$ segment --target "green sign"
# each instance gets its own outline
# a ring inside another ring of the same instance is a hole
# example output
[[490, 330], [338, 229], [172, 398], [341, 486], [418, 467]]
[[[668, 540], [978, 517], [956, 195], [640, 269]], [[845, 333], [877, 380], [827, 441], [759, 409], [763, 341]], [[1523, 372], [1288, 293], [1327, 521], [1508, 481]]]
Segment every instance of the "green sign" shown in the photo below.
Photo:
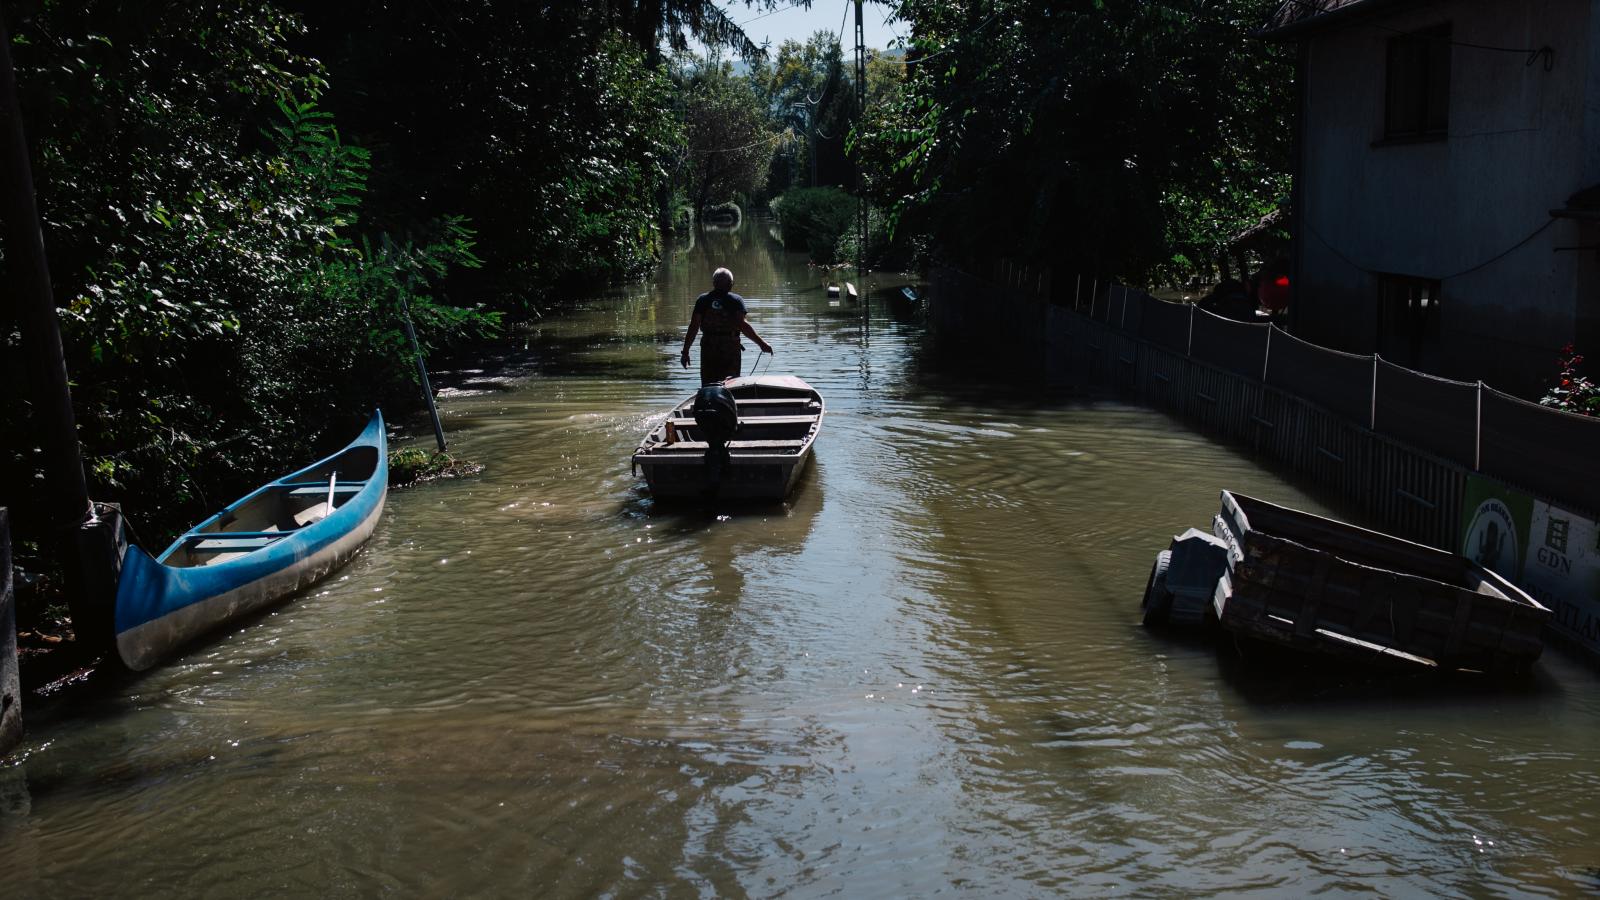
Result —
[[1533, 507], [1532, 499], [1489, 479], [1473, 475], [1468, 477], [1462, 505], [1462, 554], [1515, 583], [1520, 579], [1527, 546]]
[[1592, 651], [1600, 654], [1600, 524], [1542, 501], [1537, 501], [1486, 478], [1474, 475], [1468, 478], [1464, 497], [1461, 553], [1512, 581], [1553, 612], [1551, 628]]

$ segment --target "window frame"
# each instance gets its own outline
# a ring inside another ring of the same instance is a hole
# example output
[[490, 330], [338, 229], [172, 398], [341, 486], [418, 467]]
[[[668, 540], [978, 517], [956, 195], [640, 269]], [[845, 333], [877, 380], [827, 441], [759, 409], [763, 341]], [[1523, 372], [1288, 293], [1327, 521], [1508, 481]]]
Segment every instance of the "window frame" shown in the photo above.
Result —
[[1377, 277], [1378, 295], [1374, 350], [1387, 360], [1414, 368], [1424, 363], [1426, 355], [1442, 346], [1443, 332], [1442, 320], [1443, 284], [1441, 280], [1397, 273], [1379, 273]]
[[1452, 23], [1447, 22], [1390, 37], [1385, 45], [1384, 96], [1381, 144], [1439, 141], [1448, 138], [1453, 74]]

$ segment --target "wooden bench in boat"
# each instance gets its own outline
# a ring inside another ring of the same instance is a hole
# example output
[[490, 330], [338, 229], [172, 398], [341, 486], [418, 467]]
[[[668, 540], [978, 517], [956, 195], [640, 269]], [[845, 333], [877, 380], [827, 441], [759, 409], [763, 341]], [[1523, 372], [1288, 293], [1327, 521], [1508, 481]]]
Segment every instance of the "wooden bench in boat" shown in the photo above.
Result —
[[[739, 416], [740, 425], [794, 425], [815, 423], [818, 419], [818, 415], [807, 415], [746, 416]], [[669, 419], [670, 424], [675, 428], [689, 428], [698, 426], [696, 422], [692, 417], [674, 417]]]
[[[330, 490], [329, 484], [325, 482], [291, 482], [279, 486], [288, 489], [288, 493], [292, 496], [304, 496], [327, 495]], [[353, 494], [358, 492], [366, 486], [366, 482], [362, 481], [354, 482], [336, 482], [331, 491], [337, 494]]]
[[293, 534], [293, 530], [288, 531], [258, 532], [225, 532], [203, 533], [191, 535], [186, 539], [191, 543], [189, 549], [194, 552], [220, 553], [246, 551], [259, 549]]
[[784, 397], [780, 398], [734, 398], [739, 406], [799, 406], [803, 407], [816, 402], [814, 399], [806, 397]]
[[[734, 440], [727, 443], [729, 450], [761, 450], [800, 449], [808, 442], [795, 438], [794, 440]], [[656, 444], [650, 447], [650, 451], [704, 451], [710, 448], [709, 442], [699, 441], [679, 441], [671, 443]]]

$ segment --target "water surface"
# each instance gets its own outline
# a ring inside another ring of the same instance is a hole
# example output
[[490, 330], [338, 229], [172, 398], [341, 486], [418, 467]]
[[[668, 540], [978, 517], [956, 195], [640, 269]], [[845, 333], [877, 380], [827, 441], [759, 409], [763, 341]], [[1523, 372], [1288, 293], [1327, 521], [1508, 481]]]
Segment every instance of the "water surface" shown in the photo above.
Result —
[[[93, 700], [87, 712], [36, 716], [23, 750], [0, 770], [0, 862], [8, 895], [567, 895], [1015, 896], [1192, 893], [1403, 896], [1564, 894], [1600, 886], [1600, 694], [1591, 671], [1549, 652], [1533, 682], [1504, 690], [1284, 675], [1211, 645], [1143, 631], [1136, 610], [1151, 559], [1176, 529], [1208, 525], [1222, 487], [1319, 512], [1327, 508], [1243, 455], [1152, 410], [1044, 394], [998, 377], [1003, 361], [949, 370], [932, 365], [917, 319], [875, 297], [869, 326], [850, 304], [831, 305], [816, 275], [757, 224], [708, 235], [676, 256], [653, 282], [591, 298], [527, 336], [524, 380], [454, 377], [443, 412], [456, 451], [489, 467], [481, 477], [395, 492], [375, 538], [352, 565], [310, 594]], [[811, 471], [787, 506], [704, 511], [657, 508], [626, 460], [650, 422], [696, 386], [675, 360], [688, 310], [718, 264], [733, 268], [758, 329], [779, 349], [772, 371], [800, 374], [826, 394], [830, 410]]]

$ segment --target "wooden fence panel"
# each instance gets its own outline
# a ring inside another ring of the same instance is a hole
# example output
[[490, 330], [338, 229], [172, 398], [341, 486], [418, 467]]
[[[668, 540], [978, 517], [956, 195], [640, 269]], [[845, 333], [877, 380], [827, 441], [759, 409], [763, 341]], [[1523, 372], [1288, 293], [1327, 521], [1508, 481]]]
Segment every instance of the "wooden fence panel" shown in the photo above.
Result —
[[1370, 440], [1372, 480], [1370, 508], [1373, 515], [1399, 536], [1445, 549], [1457, 549], [1457, 533], [1460, 526], [1460, 509], [1467, 473], [1462, 467], [1374, 434]]

